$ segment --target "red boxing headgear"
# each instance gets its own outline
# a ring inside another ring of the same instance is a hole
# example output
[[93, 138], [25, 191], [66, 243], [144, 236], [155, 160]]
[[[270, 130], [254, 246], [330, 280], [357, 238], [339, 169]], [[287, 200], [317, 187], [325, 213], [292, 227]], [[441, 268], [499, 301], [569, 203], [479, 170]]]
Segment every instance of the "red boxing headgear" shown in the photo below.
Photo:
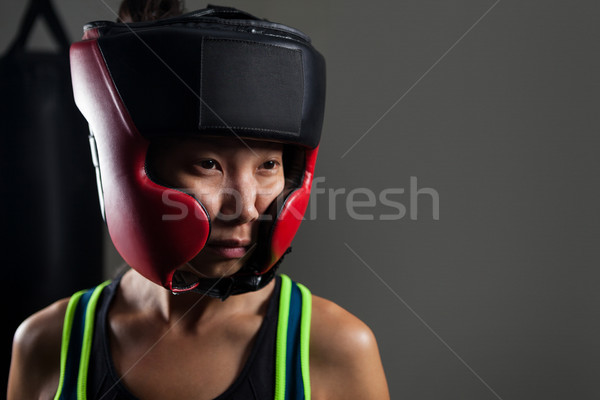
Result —
[[[126, 262], [148, 279], [174, 292], [193, 290], [223, 298], [263, 287], [274, 275], [274, 267], [287, 251], [304, 215], [308, 203], [324, 113], [325, 71], [324, 59], [312, 46], [308, 37], [299, 31], [280, 24], [268, 22], [231, 8], [211, 7], [178, 17], [159, 21], [124, 24], [103, 21], [86, 24], [83, 40], [71, 46], [71, 67], [75, 101], [90, 125], [92, 150], [104, 216], [114, 245]], [[227, 136], [280, 142], [298, 148], [301, 155], [292, 169], [299, 171], [298, 175], [270, 207], [271, 220], [262, 224], [257, 248], [241, 271], [228, 278], [190, 281], [176, 269], [194, 258], [203, 248], [210, 234], [210, 218], [203, 206], [194, 196], [154, 182], [146, 171], [146, 157], [150, 142], [157, 137], [200, 137], [205, 135]], [[181, 215], [181, 219], [164, 218], [168, 215]]]

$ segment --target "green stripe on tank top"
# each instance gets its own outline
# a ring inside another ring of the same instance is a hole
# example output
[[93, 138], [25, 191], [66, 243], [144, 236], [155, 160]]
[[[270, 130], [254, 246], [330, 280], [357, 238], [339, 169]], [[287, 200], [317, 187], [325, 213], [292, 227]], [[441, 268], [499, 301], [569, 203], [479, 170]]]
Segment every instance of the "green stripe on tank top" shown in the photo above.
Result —
[[[276, 347], [275, 400], [285, 400], [286, 390], [287, 341], [291, 294], [293, 283], [287, 275], [281, 274], [281, 282], [280, 299], [277, 330]], [[301, 372], [303, 381], [304, 395], [304, 399], [311, 400], [311, 392], [309, 362], [309, 354], [310, 334], [312, 307], [312, 296], [309, 290], [303, 284], [296, 284], [301, 292], [302, 298], [302, 305], [300, 325], [300, 344]]]
[[[107, 280], [95, 288], [90, 297], [85, 310], [86, 319], [84, 323], [84, 332], [82, 340], [82, 345], [77, 378], [77, 399], [86, 399], [86, 394], [87, 376], [93, 331], [95, 311], [98, 299], [104, 287], [111, 282]], [[88, 290], [83, 290], [74, 294], [70, 299], [65, 314], [61, 345], [61, 351], [60, 370], [59, 385], [54, 400], [59, 400], [64, 389], [65, 374], [68, 358], [68, 352], [72, 336], [72, 330], [77, 307], [83, 295], [89, 292]]]
[[309, 364], [309, 351], [310, 333], [312, 310], [312, 296], [309, 290], [304, 285], [297, 283], [297, 285], [301, 292], [302, 296], [302, 304], [300, 332], [300, 344], [301, 366], [304, 388], [304, 395], [306, 400], [311, 400], [311, 390]]
[[61, 346], [60, 369], [59, 385], [54, 400], [59, 400], [62, 393], [64, 381], [68, 350], [75, 311], [81, 297], [87, 290], [83, 290], [72, 295], [68, 303], [64, 319]]
[[89, 300], [85, 315], [85, 324], [82, 345], [77, 386], [77, 394], [78, 400], [87, 400], [87, 381], [89, 364], [92, 342], [97, 303], [102, 291], [111, 281], [106, 281], [96, 287]]
[[289, 309], [291, 293], [291, 280], [287, 275], [281, 274], [281, 283], [279, 309], [277, 329], [276, 346], [275, 377], [275, 400], [285, 400], [286, 368], [287, 336], [287, 331], [289, 315]]

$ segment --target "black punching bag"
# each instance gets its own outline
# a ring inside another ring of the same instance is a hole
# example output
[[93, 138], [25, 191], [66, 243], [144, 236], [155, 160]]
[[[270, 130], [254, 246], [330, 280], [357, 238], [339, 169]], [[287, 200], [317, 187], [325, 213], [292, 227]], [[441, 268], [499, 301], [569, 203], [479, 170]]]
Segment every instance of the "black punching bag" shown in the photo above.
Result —
[[[87, 135], [87, 124], [74, 104], [71, 85], [68, 52], [69, 42], [48, 0], [35, 0], [30, 3], [16, 39], [8, 51], [0, 59], [0, 208], [2, 214], [1, 233], [3, 317], [3, 345], [4, 363], [7, 375], [13, 334], [19, 323], [29, 315], [56, 300], [71, 295], [74, 291], [98, 284], [102, 278], [102, 225]], [[29, 52], [25, 48], [27, 37], [37, 17], [44, 17], [60, 50], [56, 53]]]

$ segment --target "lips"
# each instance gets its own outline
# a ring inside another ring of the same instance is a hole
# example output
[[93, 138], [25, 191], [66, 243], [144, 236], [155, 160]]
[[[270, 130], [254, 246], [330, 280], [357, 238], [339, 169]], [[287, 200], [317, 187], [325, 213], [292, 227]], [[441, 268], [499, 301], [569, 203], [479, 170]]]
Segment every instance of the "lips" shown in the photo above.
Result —
[[251, 241], [247, 240], [242, 240], [232, 239], [230, 240], [213, 240], [208, 242], [206, 248], [220, 257], [232, 259], [239, 258], [243, 257], [247, 252], [250, 246]]

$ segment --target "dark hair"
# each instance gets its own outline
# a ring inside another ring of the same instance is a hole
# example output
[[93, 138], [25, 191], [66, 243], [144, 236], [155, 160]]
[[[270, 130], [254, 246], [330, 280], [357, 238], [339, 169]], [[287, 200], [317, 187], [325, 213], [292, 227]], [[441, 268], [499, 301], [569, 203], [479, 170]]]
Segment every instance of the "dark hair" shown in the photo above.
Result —
[[150, 21], [177, 16], [183, 14], [183, 5], [181, 0], [123, 0], [119, 9], [118, 22], [130, 23], [131, 22]]

